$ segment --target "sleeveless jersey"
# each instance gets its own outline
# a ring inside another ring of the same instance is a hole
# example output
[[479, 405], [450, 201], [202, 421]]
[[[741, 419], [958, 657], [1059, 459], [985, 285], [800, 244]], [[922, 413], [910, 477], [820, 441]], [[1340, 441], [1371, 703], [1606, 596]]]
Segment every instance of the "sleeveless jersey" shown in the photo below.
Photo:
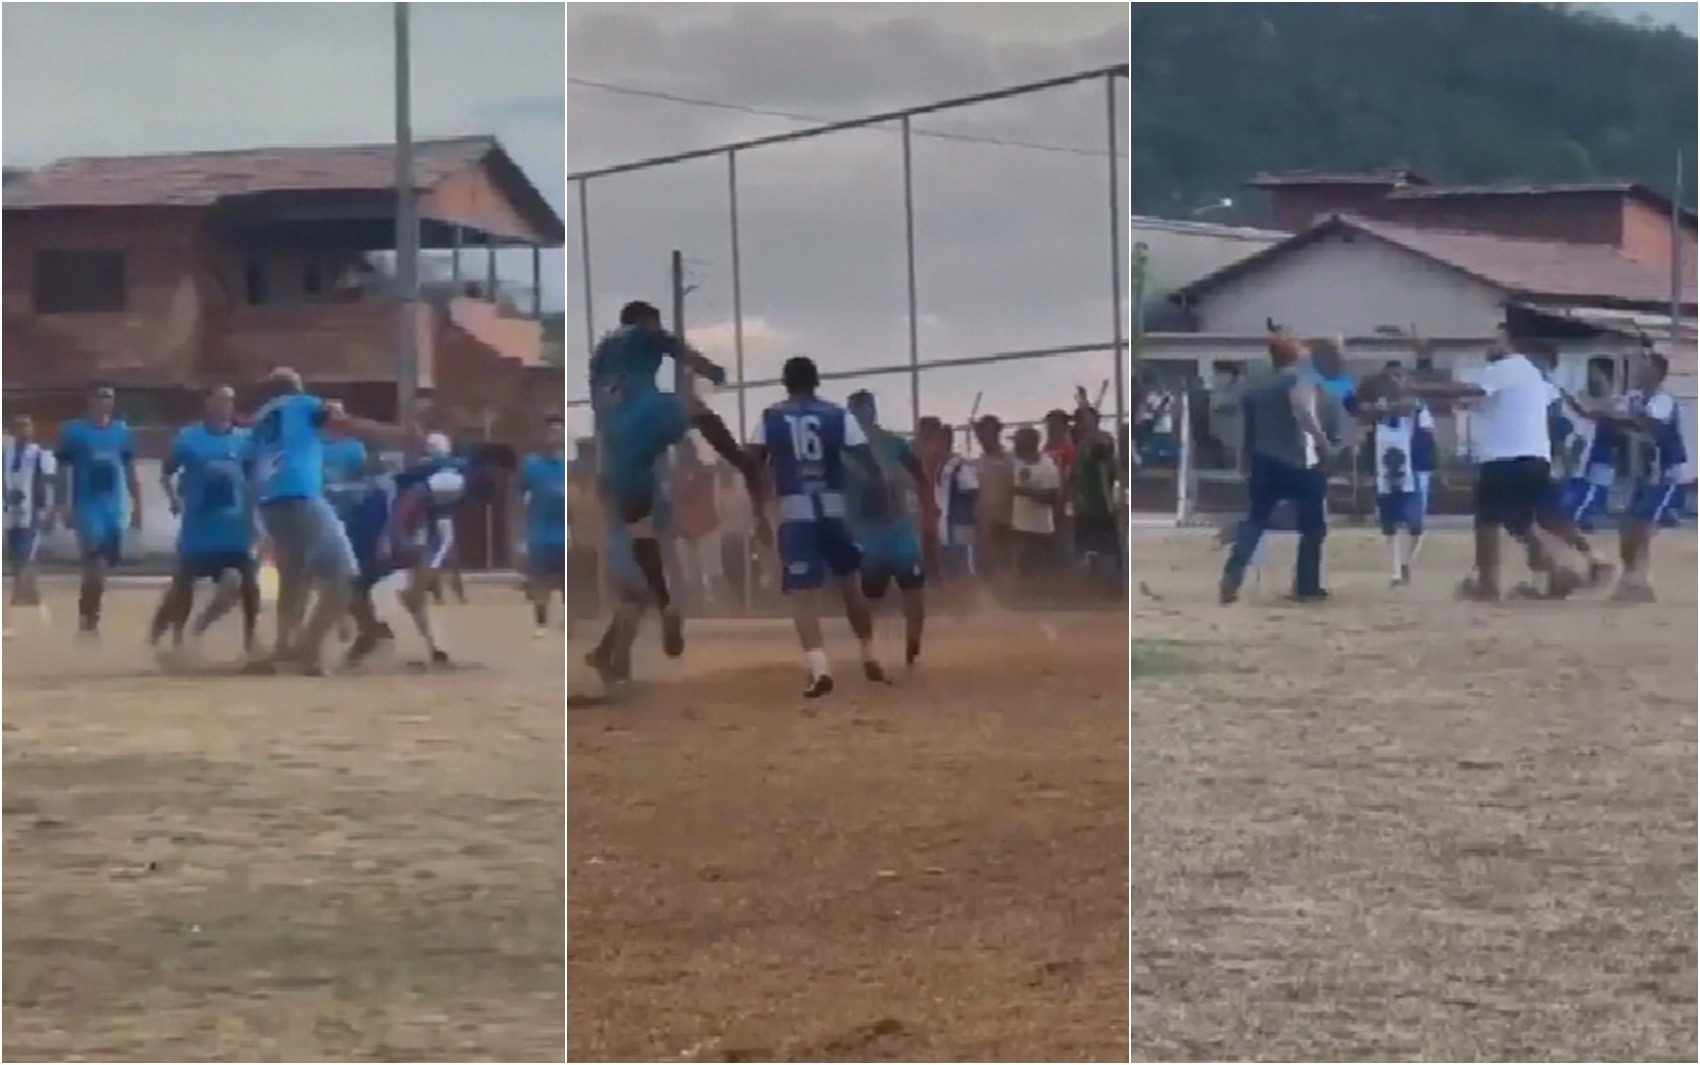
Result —
[[1434, 466], [1434, 420], [1426, 405], [1419, 404], [1412, 415], [1397, 415], [1381, 419], [1374, 427], [1376, 493], [1380, 495], [1417, 491], [1424, 475], [1432, 473]]

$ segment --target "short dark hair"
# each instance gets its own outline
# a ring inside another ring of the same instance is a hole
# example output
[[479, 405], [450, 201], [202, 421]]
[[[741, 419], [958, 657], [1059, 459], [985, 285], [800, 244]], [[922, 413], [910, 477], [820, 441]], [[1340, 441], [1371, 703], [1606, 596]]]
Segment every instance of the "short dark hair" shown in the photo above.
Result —
[[818, 388], [820, 381], [819, 371], [814, 361], [806, 356], [793, 356], [784, 363], [781, 376], [782, 382], [788, 393], [794, 394], [813, 391]]
[[1669, 364], [1668, 358], [1663, 354], [1656, 352], [1648, 352], [1647, 357], [1649, 361], [1658, 371], [1661, 378], [1668, 374]]
[[660, 313], [657, 308], [645, 301], [637, 300], [626, 303], [621, 309], [618, 322], [624, 327], [637, 324], [644, 320], [651, 318], [660, 319]]

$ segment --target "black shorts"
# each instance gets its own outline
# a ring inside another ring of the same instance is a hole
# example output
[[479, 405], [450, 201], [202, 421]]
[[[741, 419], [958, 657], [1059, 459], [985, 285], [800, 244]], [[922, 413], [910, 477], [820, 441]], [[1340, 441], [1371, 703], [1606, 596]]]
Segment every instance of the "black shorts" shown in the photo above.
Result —
[[1107, 514], [1081, 514], [1076, 517], [1074, 530], [1076, 551], [1081, 554], [1089, 553], [1120, 558], [1122, 551], [1122, 539], [1115, 516]]
[[1542, 511], [1551, 505], [1551, 463], [1545, 458], [1523, 457], [1485, 462], [1478, 467], [1474, 491], [1474, 524], [1478, 528], [1499, 526], [1516, 537], [1528, 534]]
[[873, 567], [863, 566], [860, 581], [865, 596], [870, 599], [878, 600], [883, 598], [889, 586], [894, 584], [901, 592], [920, 590], [925, 587], [925, 575], [921, 565], [917, 563], [913, 565], [890, 566], [882, 565]]
[[250, 553], [241, 551], [229, 552], [205, 552], [180, 556], [179, 573], [191, 580], [206, 579], [218, 581], [226, 571], [235, 571], [245, 582], [254, 580], [256, 576], [256, 564]]

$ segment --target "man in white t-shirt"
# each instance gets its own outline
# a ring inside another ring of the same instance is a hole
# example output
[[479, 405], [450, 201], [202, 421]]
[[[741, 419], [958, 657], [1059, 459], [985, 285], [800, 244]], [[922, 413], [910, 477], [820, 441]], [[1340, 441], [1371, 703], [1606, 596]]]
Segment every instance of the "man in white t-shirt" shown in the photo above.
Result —
[[1490, 601], [1499, 599], [1501, 586], [1500, 528], [1531, 547], [1531, 563], [1539, 563], [1548, 575], [1548, 595], [1561, 599], [1587, 582], [1580, 572], [1560, 563], [1566, 540], [1550, 530], [1555, 502], [1551, 473], [1551, 445], [1548, 420], [1552, 391], [1546, 376], [1527, 356], [1516, 352], [1503, 326], [1485, 367], [1472, 382], [1420, 382], [1411, 387], [1418, 395], [1471, 402], [1473, 447], [1477, 462], [1474, 504], [1476, 570], [1458, 587], [1461, 597]]
[[1062, 485], [1061, 473], [1054, 461], [1040, 450], [1040, 435], [1036, 429], [1028, 427], [1017, 430], [1014, 436], [1013, 479], [1011, 510], [1011, 530], [1017, 571], [1025, 580], [1042, 572], [1055, 557], [1056, 505]]

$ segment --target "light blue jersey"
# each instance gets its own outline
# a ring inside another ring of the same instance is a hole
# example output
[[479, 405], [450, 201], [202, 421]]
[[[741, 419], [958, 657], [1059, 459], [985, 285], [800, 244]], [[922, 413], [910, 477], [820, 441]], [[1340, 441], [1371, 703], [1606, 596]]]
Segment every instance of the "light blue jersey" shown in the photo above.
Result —
[[590, 361], [590, 386], [593, 405], [598, 412], [659, 392], [656, 379], [665, 358], [680, 356], [685, 344], [672, 334], [662, 330], [649, 330], [634, 326], [624, 326], [606, 335], [597, 345]]
[[292, 393], [272, 398], [256, 413], [250, 435], [253, 459], [253, 471], [259, 503], [264, 504], [282, 500], [323, 498], [325, 481], [325, 440], [323, 430], [327, 408], [320, 397], [299, 393]]
[[534, 454], [526, 457], [520, 472], [520, 485], [525, 501], [525, 528], [527, 544], [536, 547], [564, 546], [566, 527], [565, 492], [566, 464], [563, 457]]
[[327, 498], [341, 515], [366, 493], [369, 458], [365, 443], [357, 437], [335, 437], [326, 440], [323, 446], [324, 460], [324, 491]]
[[119, 519], [126, 511], [127, 493], [125, 472], [132, 460], [132, 442], [130, 429], [124, 420], [113, 419], [100, 426], [83, 419], [77, 419], [65, 424], [55, 456], [60, 464], [72, 467], [71, 506], [80, 524], [85, 517]]
[[177, 548], [181, 556], [245, 553], [252, 548], [253, 526], [250, 509], [246, 430], [232, 427], [219, 432], [200, 422], [181, 429], [174, 440], [163, 470], [167, 476], [179, 477], [179, 492], [183, 507]]

